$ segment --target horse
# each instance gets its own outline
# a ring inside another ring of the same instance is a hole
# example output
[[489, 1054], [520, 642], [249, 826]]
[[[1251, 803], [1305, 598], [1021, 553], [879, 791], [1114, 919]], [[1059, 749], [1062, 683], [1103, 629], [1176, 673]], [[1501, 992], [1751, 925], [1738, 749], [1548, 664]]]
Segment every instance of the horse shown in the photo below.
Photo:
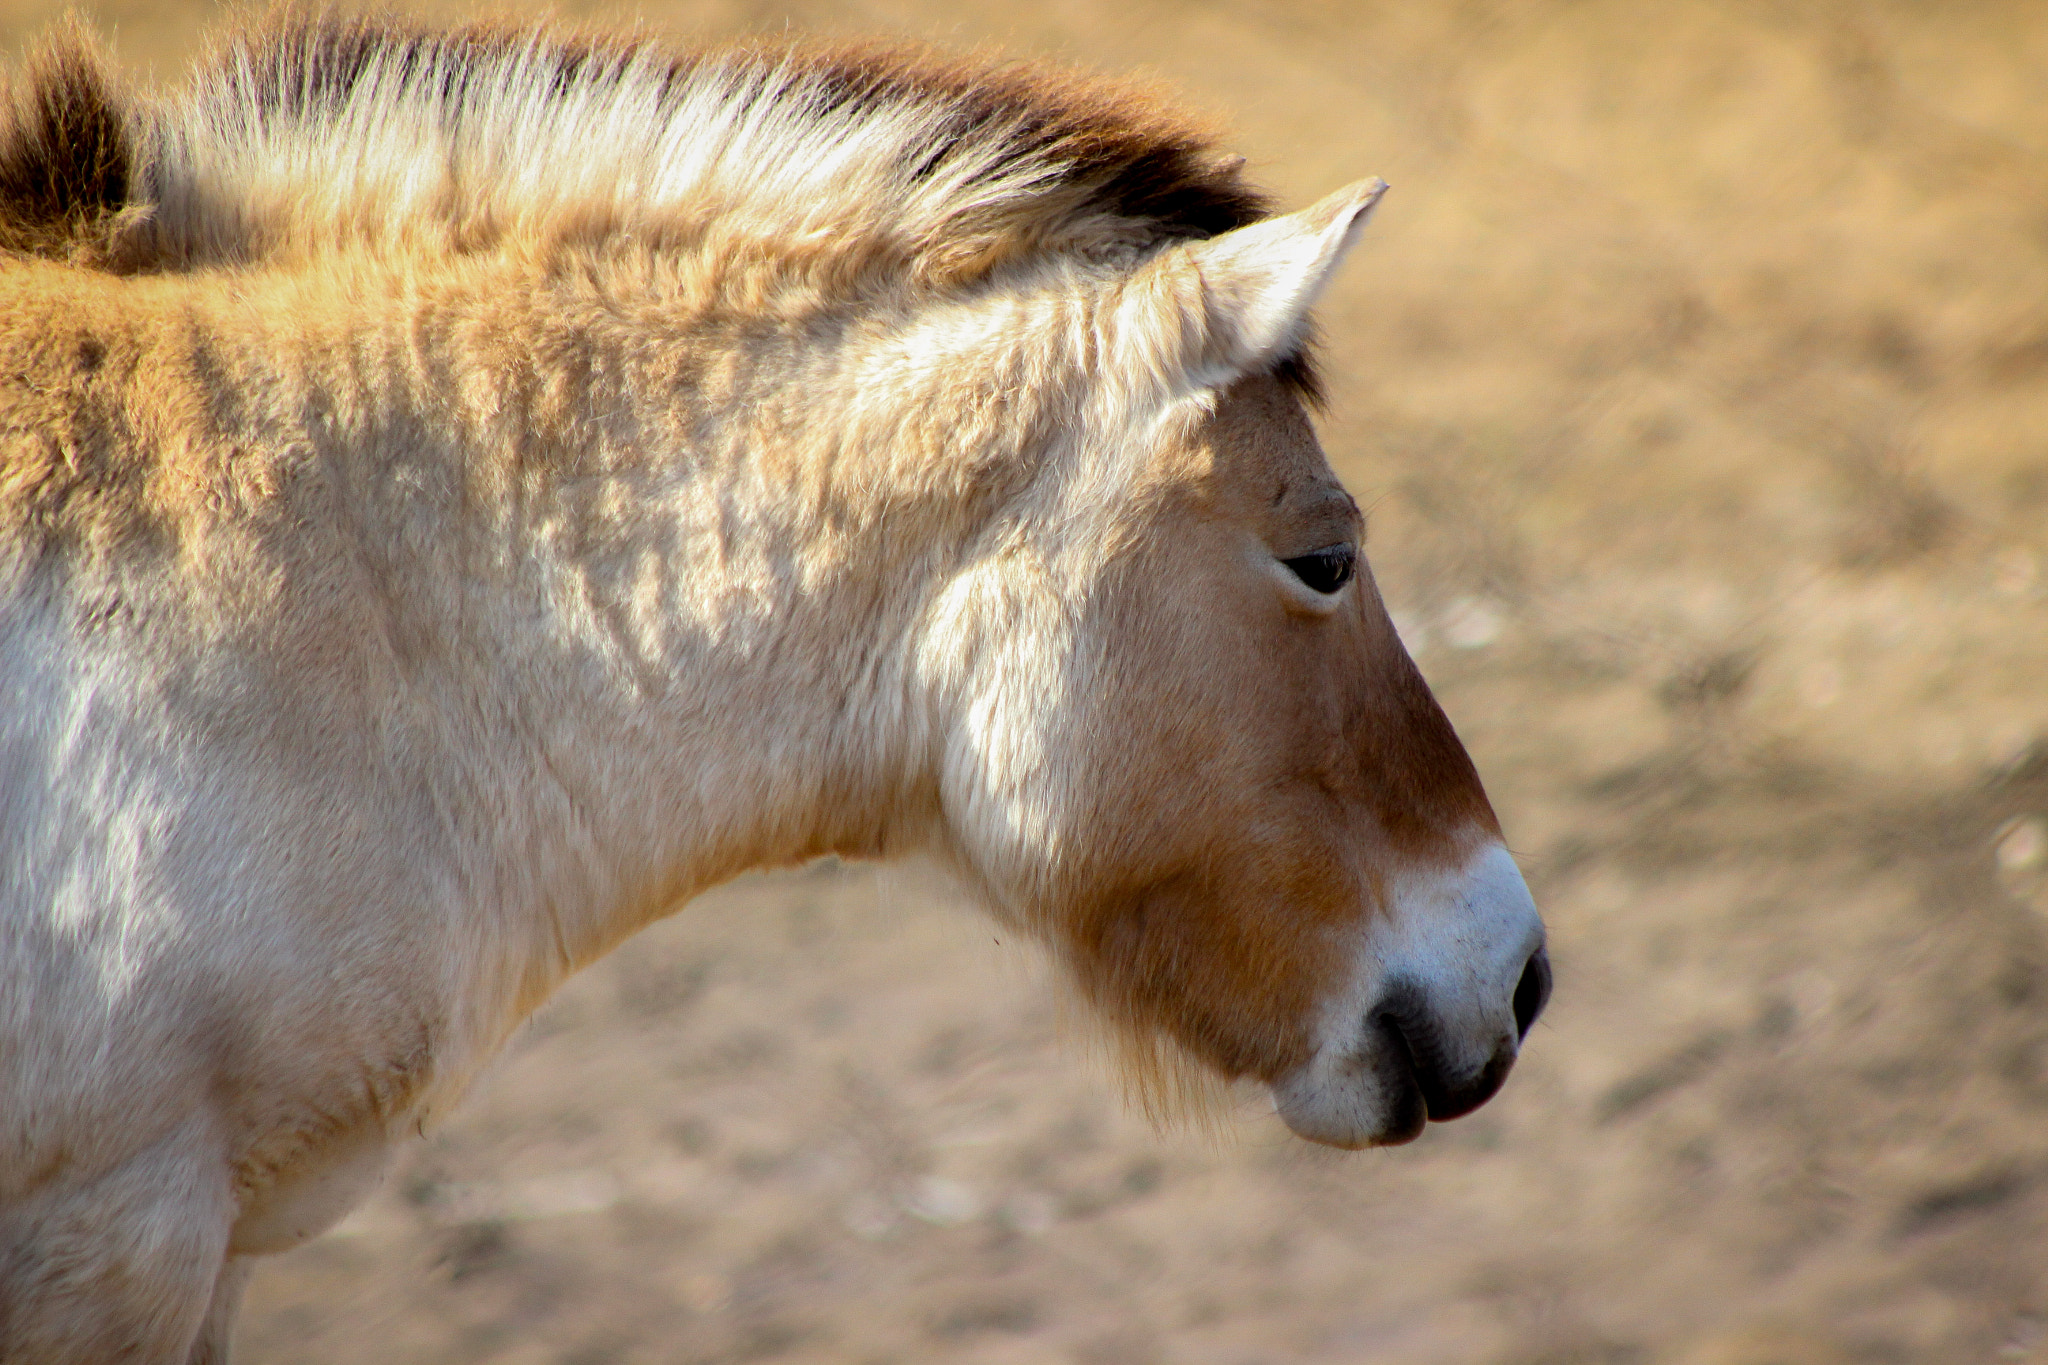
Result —
[[302, 12], [253, 20], [223, 37], [182, 93], [149, 98], [125, 87], [82, 29], [59, 29], [24, 64], [0, 138], [0, 1001], [0, 1361], [220, 1362], [250, 1265], [330, 1228], [563, 979], [703, 890], [752, 868], [923, 855], [951, 870], [999, 923], [1044, 945], [1110, 1030], [1165, 1066], [1266, 1089], [1294, 1134], [1345, 1149], [1402, 1142], [1498, 1090], [1551, 988], [1542, 924], [1470, 759], [1394, 631], [1361, 552], [1364, 522], [1317, 445], [1310, 309], [1385, 189], [1376, 179], [1278, 215], [1209, 128], [1142, 86], [984, 55], [791, 39], [681, 48], [639, 33], [407, 23]]

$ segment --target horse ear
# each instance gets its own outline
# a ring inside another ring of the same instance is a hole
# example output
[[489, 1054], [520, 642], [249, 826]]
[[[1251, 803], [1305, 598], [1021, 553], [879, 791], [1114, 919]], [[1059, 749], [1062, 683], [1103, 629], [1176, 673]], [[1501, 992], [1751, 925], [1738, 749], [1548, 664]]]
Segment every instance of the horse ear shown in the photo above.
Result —
[[1182, 290], [1199, 287], [1199, 302], [1194, 310], [1200, 334], [1187, 355], [1201, 382], [1212, 383], [1276, 361], [1298, 345], [1307, 329], [1310, 310], [1388, 186], [1375, 178], [1355, 183], [1294, 214], [1271, 218], [1176, 249], [1193, 268], [1194, 282], [1183, 279]]

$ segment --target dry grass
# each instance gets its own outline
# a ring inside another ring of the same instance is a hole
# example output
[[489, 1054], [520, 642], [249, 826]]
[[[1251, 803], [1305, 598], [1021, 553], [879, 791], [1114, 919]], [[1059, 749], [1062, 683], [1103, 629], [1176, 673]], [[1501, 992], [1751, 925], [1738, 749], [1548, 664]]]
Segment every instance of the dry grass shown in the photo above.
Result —
[[[537, 1022], [485, 1092], [348, 1231], [262, 1271], [242, 1343], [254, 1361], [1355, 1361], [1716, 1365], [2048, 1359], [2048, 346], [2048, 18], [2036, 4], [1492, 3], [1054, 4], [1023, 13], [989, 3], [752, 4], [647, 5], [654, 23], [719, 32], [794, 26], [987, 38], [1119, 69], [1144, 63], [1240, 122], [1243, 148], [1291, 203], [1374, 171], [1396, 186], [1325, 317], [1337, 393], [1325, 440], [1373, 515], [1372, 555], [1412, 643], [1478, 758], [1555, 927], [1559, 994], [1517, 1077], [1494, 1105], [1401, 1151], [1340, 1160], [1305, 1151], [1248, 1111], [1226, 1145], [1153, 1135], [1059, 1039], [1053, 995], [922, 881], [835, 870], [733, 887], [591, 974]], [[90, 5], [130, 61], [174, 71], [192, 49], [198, 7]], [[50, 8], [14, 0], [0, 15], [14, 49]]]

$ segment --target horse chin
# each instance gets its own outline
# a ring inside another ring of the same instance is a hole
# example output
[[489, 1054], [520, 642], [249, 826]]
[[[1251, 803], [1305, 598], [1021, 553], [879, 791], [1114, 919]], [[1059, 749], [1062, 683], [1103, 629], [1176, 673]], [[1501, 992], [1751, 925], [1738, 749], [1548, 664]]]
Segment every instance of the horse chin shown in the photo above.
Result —
[[1335, 1065], [1311, 1063], [1280, 1079], [1272, 1087], [1275, 1109], [1291, 1131], [1305, 1140], [1349, 1150], [1400, 1145], [1419, 1137], [1429, 1116], [1424, 1094], [1407, 1053], [1399, 1044], [1375, 1038], [1364, 1051], [1345, 1057]]

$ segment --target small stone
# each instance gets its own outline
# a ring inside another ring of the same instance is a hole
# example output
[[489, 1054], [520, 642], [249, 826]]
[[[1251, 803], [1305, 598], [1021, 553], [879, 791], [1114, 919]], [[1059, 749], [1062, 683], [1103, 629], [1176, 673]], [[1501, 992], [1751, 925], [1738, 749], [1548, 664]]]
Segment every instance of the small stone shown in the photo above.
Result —
[[906, 1211], [923, 1221], [942, 1227], [959, 1226], [979, 1217], [983, 1207], [981, 1198], [972, 1188], [959, 1181], [933, 1176], [919, 1181], [905, 1202]]
[[1998, 839], [1996, 857], [2000, 868], [2007, 873], [2023, 873], [2037, 868], [2048, 855], [2048, 827], [2041, 819], [2030, 817], [2011, 821]]
[[1468, 597], [1455, 600], [1443, 616], [1442, 633], [1447, 643], [1460, 650], [1476, 650], [1495, 643], [1501, 636], [1506, 619], [1500, 607], [1486, 599]]

